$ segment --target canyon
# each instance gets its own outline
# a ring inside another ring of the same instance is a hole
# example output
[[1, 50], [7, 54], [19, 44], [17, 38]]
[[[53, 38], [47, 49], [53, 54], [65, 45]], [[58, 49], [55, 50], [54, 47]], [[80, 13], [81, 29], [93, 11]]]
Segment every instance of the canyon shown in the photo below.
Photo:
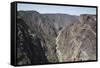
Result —
[[65, 14], [55, 13], [57, 14], [42, 14], [36, 11], [17, 11], [17, 21], [16, 26], [17, 43], [16, 41], [17, 47], [17, 63], [18, 65], [31, 64], [46, 64], [51, 63], [66, 62], [83, 61], [96, 60], [96, 49], [97, 33], [96, 28], [97, 30], [96, 21], [96, 15], [88, 14], [81, 14], [80, 16]]

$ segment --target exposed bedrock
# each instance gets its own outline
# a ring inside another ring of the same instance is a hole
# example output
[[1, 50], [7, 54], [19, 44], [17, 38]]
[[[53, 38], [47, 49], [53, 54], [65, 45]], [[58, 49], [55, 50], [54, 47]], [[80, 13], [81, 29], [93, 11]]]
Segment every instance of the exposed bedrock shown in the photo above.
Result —
[[78, 16], [71, 15], [65, 14], [40, 14], [39, 12], [33, 11], [18, 11], [17, 20], [17, 56], [17, 63], [18, 65], [27, 64], [34, 64], [51, 63], [62, 62], [77, 61], [92, 60], [96, 60], [96, 16], [94, 15], [85, 14]]
[[96, 17], [95, 15], [81, 15], [80, 18], [80, 23], [77, 23], [71, 24], [68, 26], [64, 28], [60, 31], [59, 32], [58, 37], [57, 35], [56, 42], [57, 46], [56, 48], [58, 57], [60, 62], [73, 61], [81, 61], [92, 60], [96, 60], [96, 19], [95, 21]]

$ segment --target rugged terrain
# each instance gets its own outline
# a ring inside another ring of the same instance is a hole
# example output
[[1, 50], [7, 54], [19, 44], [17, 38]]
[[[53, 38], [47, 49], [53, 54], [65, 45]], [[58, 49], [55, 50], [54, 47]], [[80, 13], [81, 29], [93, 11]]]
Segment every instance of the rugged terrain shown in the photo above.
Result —
[[66, 14], [40, 14], [39, 12], [33, 11], [18, 11], [17, 14], [17, 44], [17, 63], [18, 65], [27, 64], [38, 64], [51, 63], [62, 62], [79, 61], [96, 60], [96, 15], [83, 14], [79, 16], [70, 15]]

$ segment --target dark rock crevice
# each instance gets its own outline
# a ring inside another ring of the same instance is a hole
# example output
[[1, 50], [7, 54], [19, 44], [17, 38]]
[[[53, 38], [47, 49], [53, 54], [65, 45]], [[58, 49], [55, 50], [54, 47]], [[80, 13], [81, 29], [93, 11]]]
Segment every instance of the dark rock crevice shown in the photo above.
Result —
[[63, 14], [41, 14], [35, 11], [18, 11], [17, 22], [17, 55], [18, 65], [27, 64], [36, 64], [51, 63], [64, 62], [77, 61], [92, 60], [96, 60], [96, 17], [95, 15], [91, 15], [85, 14], [78, 16]]
[[[20, 61], [18, 61], [19, 66], [21, 64], [35, 64], [48, 63], [48, 61], [45, 55], [45, 53], [41, 45], [41, 39], [36, 36], [34, 38], [29, 34], [28, 30], [29, 28], [28, 27], [23, 20], [19, 19], [17, 21], [17, 56], [20, 56], [16, 59]], [[19, 51], [18, 50], [20, 50], [20, 54]], [[20, 57], [24, 56], [23, 57], [23, 58]], [[23, 59], [24, 61], [25, 62], [22, 61]]]

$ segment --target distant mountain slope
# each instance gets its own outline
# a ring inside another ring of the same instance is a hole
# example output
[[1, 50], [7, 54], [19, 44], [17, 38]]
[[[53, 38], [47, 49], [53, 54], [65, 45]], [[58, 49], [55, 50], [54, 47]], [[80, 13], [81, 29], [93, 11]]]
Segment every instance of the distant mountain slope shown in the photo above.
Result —
[[68, 25], [69, 22], [69, 24], [72, 23], [77, 22], [79, 18], [79, 16], [70, 15], [66, 14], [42, 14], [42, 17], [47, 19], [48, 21], [49, 22], [53, 24], [54, 24], [55, 27], [58, 31], [61, 27], [62, 28], [67, 25]]
[[19, 65], [26, 64], [35, 64], [50, 63], [63, 62], [72, 61], [89, 60], [95, 60], [96, 58], [96, 23], [96, 19], [95, 15], [89, 15], [85, 14], [80, 16], [77, 16], [65, 14], [40, 14], [39, 12], [35, 11], [18, 11], [17, 14], [17, 42], [17, 51], [18, 55], [17, 60], [20, 60], [16, 63]]

